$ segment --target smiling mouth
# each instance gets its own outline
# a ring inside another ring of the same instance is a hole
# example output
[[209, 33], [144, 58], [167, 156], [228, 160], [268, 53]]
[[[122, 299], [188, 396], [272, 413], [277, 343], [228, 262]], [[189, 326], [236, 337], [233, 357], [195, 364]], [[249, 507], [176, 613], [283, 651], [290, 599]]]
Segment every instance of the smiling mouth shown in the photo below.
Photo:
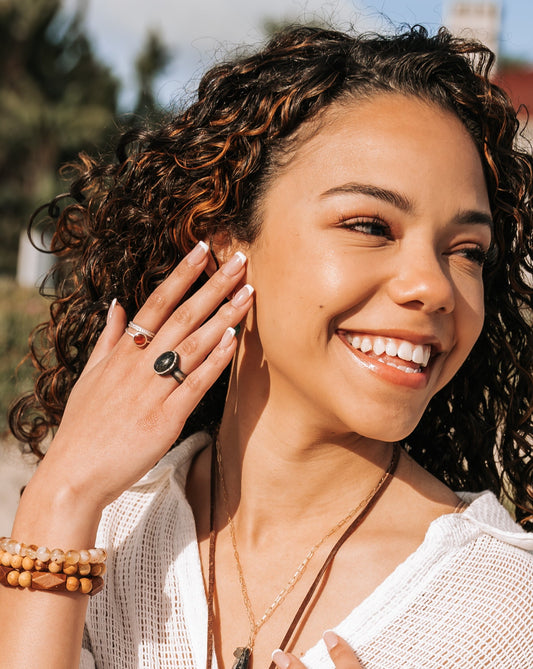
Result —
[[430, 361], [432, 354], [432, 346], [425, 344], [417, 344], [401, 339], [378, 336], [356, 334], [344, 331], [337, 332], [348, 344], [352, 348], [359, 351], [375, 361], [409, 374], [418, 374], [422, 373]]

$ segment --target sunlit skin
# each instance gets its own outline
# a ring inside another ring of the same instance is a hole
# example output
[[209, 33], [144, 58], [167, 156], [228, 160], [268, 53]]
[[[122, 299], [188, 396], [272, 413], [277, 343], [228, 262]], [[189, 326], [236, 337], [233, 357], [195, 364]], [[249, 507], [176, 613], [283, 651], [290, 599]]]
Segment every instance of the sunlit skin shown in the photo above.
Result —
[[[249, 251], [248, 280], [255, 286], [257, 326], [245, 338], [246, 347], [260, 348], [267, 365], [270, 390], [268, 411], [281, 416], [289, 405], [296, 431], [354, 432], [365, 437], [393, 441], [412, 432], [431, 397], [451, 379], [476, 341], [483, 323], [483, 289], [478, 254], [488, 249], [491, 239], [489, 203], [478, 154], [464, 127], [452, 114], [402, 96], [389, 96], [331, 111], [323, 129], [297, 152], [293, 161], [273, 183], [264, 201], [264, 227], [258, 240]], [[343, 341], [339, 331], [399, 338], [432, 345], [437, 354], [423, 374], [405, 374], [385, 365], [367, 366]]]
[[[491, 214], [480, 159], [467, 131], [453, 114], [423, 101], [397, 94], [386, 94], [332, 108], [268, 187], [261, 205], [262, 231], [253, 245], [239, 247], [248, 257], [246, 280], [256, 289], [255, 307], [249, 314], [238, 351], [220, 435], [241, 557], [252, 603], [259, 617], [284, 585], [310, 546], [372, 487], [390, 458], [390, 443], [412, 432], [432, 396], [454, 376], [474, 344], [484, 323], [482, 264], [491, 242]], [[298, 655], [316, 642], [324, 630], [336, 624], [420, 544], [430, 521], [455, 507], [455, 495], [404, 456], [395, 481], [370, 518], [341, 551], [324, 589], [294, 649]], [[234, 646], [244, 644], [248, 628], [224, 514], [221, 510], [217, 555], [217, 593], [221, 614], [216, 632], [218, 653], [228, 667]], [[256, 640], [254, 667], [267, 666], [271, 652], [283, 635], [315, 569], [311, 570], [265, 627]], [[389, 357], [385, 364], [349, 345], [354, 336], [381, 337], [396, 344], [406, 341], [432, 353], [427, 367]], [[208, 477], [208, 453], [201, 454], [191, 472], [189, 490], [198, 528], [205, 575], [207, 568], [207, 510], [200, 493]], [[351, 574], [354, 559], [360, 565], [357, 575]]]

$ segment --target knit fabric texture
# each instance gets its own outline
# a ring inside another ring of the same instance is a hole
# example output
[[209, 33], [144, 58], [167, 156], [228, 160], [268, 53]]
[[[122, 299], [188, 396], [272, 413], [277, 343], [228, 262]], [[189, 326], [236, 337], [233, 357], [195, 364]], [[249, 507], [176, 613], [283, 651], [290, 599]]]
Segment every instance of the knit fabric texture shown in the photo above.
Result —
[[[334, 629], [351, 644], [365, 669], [533, 669], [533, 536], [520, 529], [491, 492], [458, 494], [469, 506], [464, 513], [441, 516], [430, 525], [423, 544]], [[211, 441], [208, 435], [198, 432], [167, 454], [147, 475], [104, 510], [96, 544], [108, 550], [107, 586], [89, 603], [80, 669], [205, 669], [206, 658], [207, 605], [193, 515], [185, 496], [186, 477], [193, 455]], [[321, 639], [301, 660], [310, 669], [334, 666]]]

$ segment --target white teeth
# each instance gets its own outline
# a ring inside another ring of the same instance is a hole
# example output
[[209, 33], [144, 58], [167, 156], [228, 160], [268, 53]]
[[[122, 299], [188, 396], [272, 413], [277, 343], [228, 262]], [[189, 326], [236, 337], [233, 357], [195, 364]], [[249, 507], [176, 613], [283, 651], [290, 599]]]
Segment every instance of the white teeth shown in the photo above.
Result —
[[[431, 356], [431, 345], [416, 345], [404, 340], [394, 340], [381, 337], [377, 337], [354, 335], [347, 333], [345, 335], [347, 341], [352, 347], [360, 350], [364, 353], [372, 352], [377, 356], [382, 356], [383, 352], [390, 358], [397, 357], [408, 362], [412, 362], [425, 368], [428, 364]], [[380, 362], [394, 366], [408, 373], [420, 371], [414, 368], [403, 365], [396, 365], [390, 361], [386, 361], [382, 359], [378, 358]]]
[[406, 341], [402, 341], [399, 346], [397, 356], [406, 361], [411, 361], [413, 354], [413, 345]]
[[364, 337], [359, 348], [364, 353], [366, 353], [373, 349], [373, 346], [371, 341], [368, 337]]
[[398, 348], [396, 344], [396, 343], [391, 340], [389, 340], [386, 345], [386, 352], [388, 356], [394, 357], [396, 356], [398, 352]]
[[384, 339], [379, 337], [375, 339], [373, 346], [373, 350], [375, 354], [379, 356], [380, 355], [384, 353], [386, 349], [386, 345]]
[[421, 345], [417, 345], [416, 347], [415, 345], [412, 355], [412, 361], [418, 364], [422, 364], [424, 360], [424, 350], [422, 346]]

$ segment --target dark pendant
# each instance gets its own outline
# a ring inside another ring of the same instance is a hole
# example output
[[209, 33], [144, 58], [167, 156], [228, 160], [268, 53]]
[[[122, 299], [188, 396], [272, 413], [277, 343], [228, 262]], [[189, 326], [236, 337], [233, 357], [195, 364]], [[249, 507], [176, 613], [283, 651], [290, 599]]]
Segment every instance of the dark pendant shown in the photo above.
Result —
[[251, 655], [252, 651], [251, 647], [239, 647], [235, 649], [233, 654], [236, 659], [231, 669], [247, 669]]

